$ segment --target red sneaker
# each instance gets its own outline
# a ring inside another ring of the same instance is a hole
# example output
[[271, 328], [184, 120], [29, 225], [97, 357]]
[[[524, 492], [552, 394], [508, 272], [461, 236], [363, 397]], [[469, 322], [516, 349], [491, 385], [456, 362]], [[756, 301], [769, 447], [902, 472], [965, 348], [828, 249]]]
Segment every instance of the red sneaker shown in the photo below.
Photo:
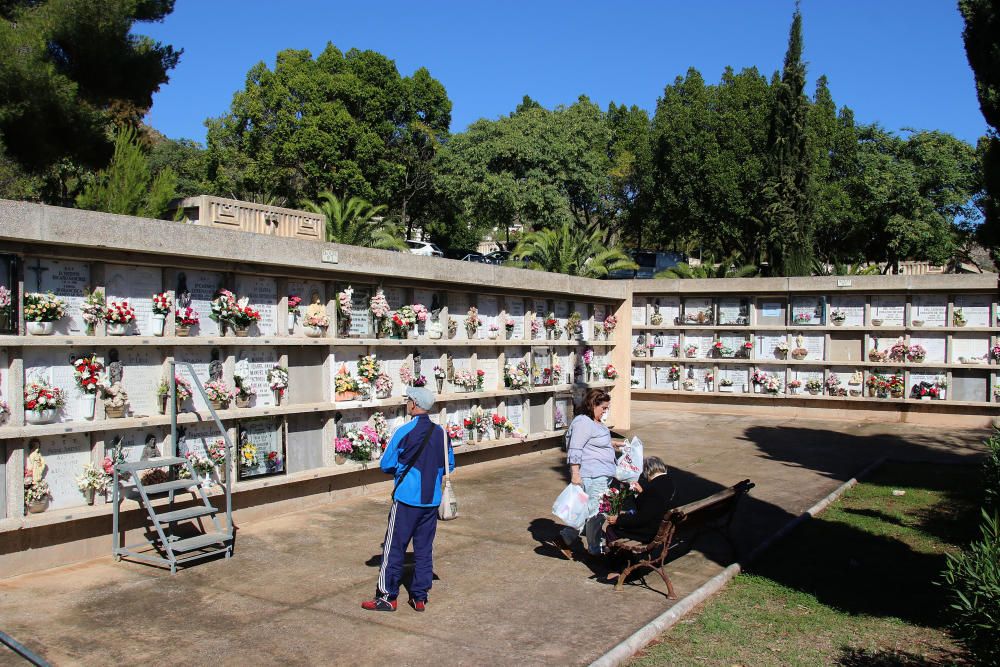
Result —
[[409, 604], [416, 612], [424, 612], [426, 608], [427, 600], [417, 600], [412, 598], [409, 600]]
[[383, 597], [376, 597], [374, 599], [362, 602], [361, 607], [366, 610], [392, 612], [396, 611], [397, 607], [397, 600], [389, 600]]

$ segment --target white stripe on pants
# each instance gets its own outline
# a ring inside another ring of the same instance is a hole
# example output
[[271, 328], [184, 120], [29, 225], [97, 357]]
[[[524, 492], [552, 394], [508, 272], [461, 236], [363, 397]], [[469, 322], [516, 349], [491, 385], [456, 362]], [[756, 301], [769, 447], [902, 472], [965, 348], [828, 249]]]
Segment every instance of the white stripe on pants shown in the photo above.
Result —
[[386, 595], [385, 578], [386, 569], [389, 559], [389, 554], [393, 533], [396, 514], [397, 502], [394, 501], [391, 508], [388, 519], [388, 523], [383, 548], [383, 553], [377, 586], [378, 590], [381, 595]]

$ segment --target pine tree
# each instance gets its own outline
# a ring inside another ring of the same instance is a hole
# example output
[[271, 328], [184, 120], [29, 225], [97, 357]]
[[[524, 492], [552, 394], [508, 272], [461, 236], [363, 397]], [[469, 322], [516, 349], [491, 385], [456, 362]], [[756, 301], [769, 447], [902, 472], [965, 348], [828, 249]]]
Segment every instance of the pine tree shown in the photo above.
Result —
[[768, 142], [768, 177], [764, 188], [762, 217], [767, 235], [767, 247], [773, 273], [781, 275], [809, 275], [812, 261], [812, 228], [809, 183], [810, 169], [806, 128], [809, 102], [804, 93], [806, 68], [802, 60], [803, 45], [801, 12], [797, 3], [791, 27], [781, 80], [775, 83]]

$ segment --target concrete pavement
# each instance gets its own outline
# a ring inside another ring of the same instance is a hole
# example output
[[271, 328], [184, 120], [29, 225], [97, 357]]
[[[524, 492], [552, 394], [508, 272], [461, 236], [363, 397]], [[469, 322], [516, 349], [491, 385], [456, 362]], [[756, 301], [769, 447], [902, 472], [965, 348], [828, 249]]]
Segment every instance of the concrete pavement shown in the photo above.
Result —
[[[0, 627], [55, 664], [274, 664], [587, 664], [671, 605], [656, 575], [618, 595], [596, 579], [600, 566], [565, 560], [548, 543], [558, 528], [548, 510], [566, 481], [559, 449], [457, 470], [455, 481], [461, 508], [460, 520], [440, 524], [435, 549], [436, 580], [427, 613], [421, 615], [404, 606], [393, 614], [364, 612], [358, 604], [373, 591], [388, 508], [388, 491], [240, 526], [234, 558], [195, 565], [175, 576], [140, 564], [114, 562], [109, 558], [0, 581]], [[635, 401], [632, 420], [648, 451], [667, 460], [683, 503], [748, 477], [758, 484], [739, 512], [735, 534], [744, 553], [874, 460], [884, 456], [912, 460], [969, 461], [978, 454], [984, 431], [948, 431], [898, 424], [771, 420], [663, 411], [662, 407]], [[696, 550], [668, 564], [680, 598], [722, 570], [732, 557], [718, 540], [707, 539]], [[0, 664], [20, 664], [13, 654], [0, 648]]]

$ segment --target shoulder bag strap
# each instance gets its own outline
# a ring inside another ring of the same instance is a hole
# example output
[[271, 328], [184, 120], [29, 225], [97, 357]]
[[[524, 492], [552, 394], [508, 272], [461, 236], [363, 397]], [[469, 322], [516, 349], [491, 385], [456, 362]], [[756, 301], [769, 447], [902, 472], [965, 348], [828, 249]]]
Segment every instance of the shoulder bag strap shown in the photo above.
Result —
[[424, 439], [404, 469], [403, 472], [396, 481], [391, 497], [394, 502], [395, 500], [395, 494], [399, 486], [413, 467], [416, 461], [429, 441], [431, 436], [434, 431], [434, 426], [432, 423], [432, 427], [428, 431]]
[[446, 432], [444, 434], [443, 440], [444, 446], [443, 482], [450, 480], [448, 448], [449, 437]]

